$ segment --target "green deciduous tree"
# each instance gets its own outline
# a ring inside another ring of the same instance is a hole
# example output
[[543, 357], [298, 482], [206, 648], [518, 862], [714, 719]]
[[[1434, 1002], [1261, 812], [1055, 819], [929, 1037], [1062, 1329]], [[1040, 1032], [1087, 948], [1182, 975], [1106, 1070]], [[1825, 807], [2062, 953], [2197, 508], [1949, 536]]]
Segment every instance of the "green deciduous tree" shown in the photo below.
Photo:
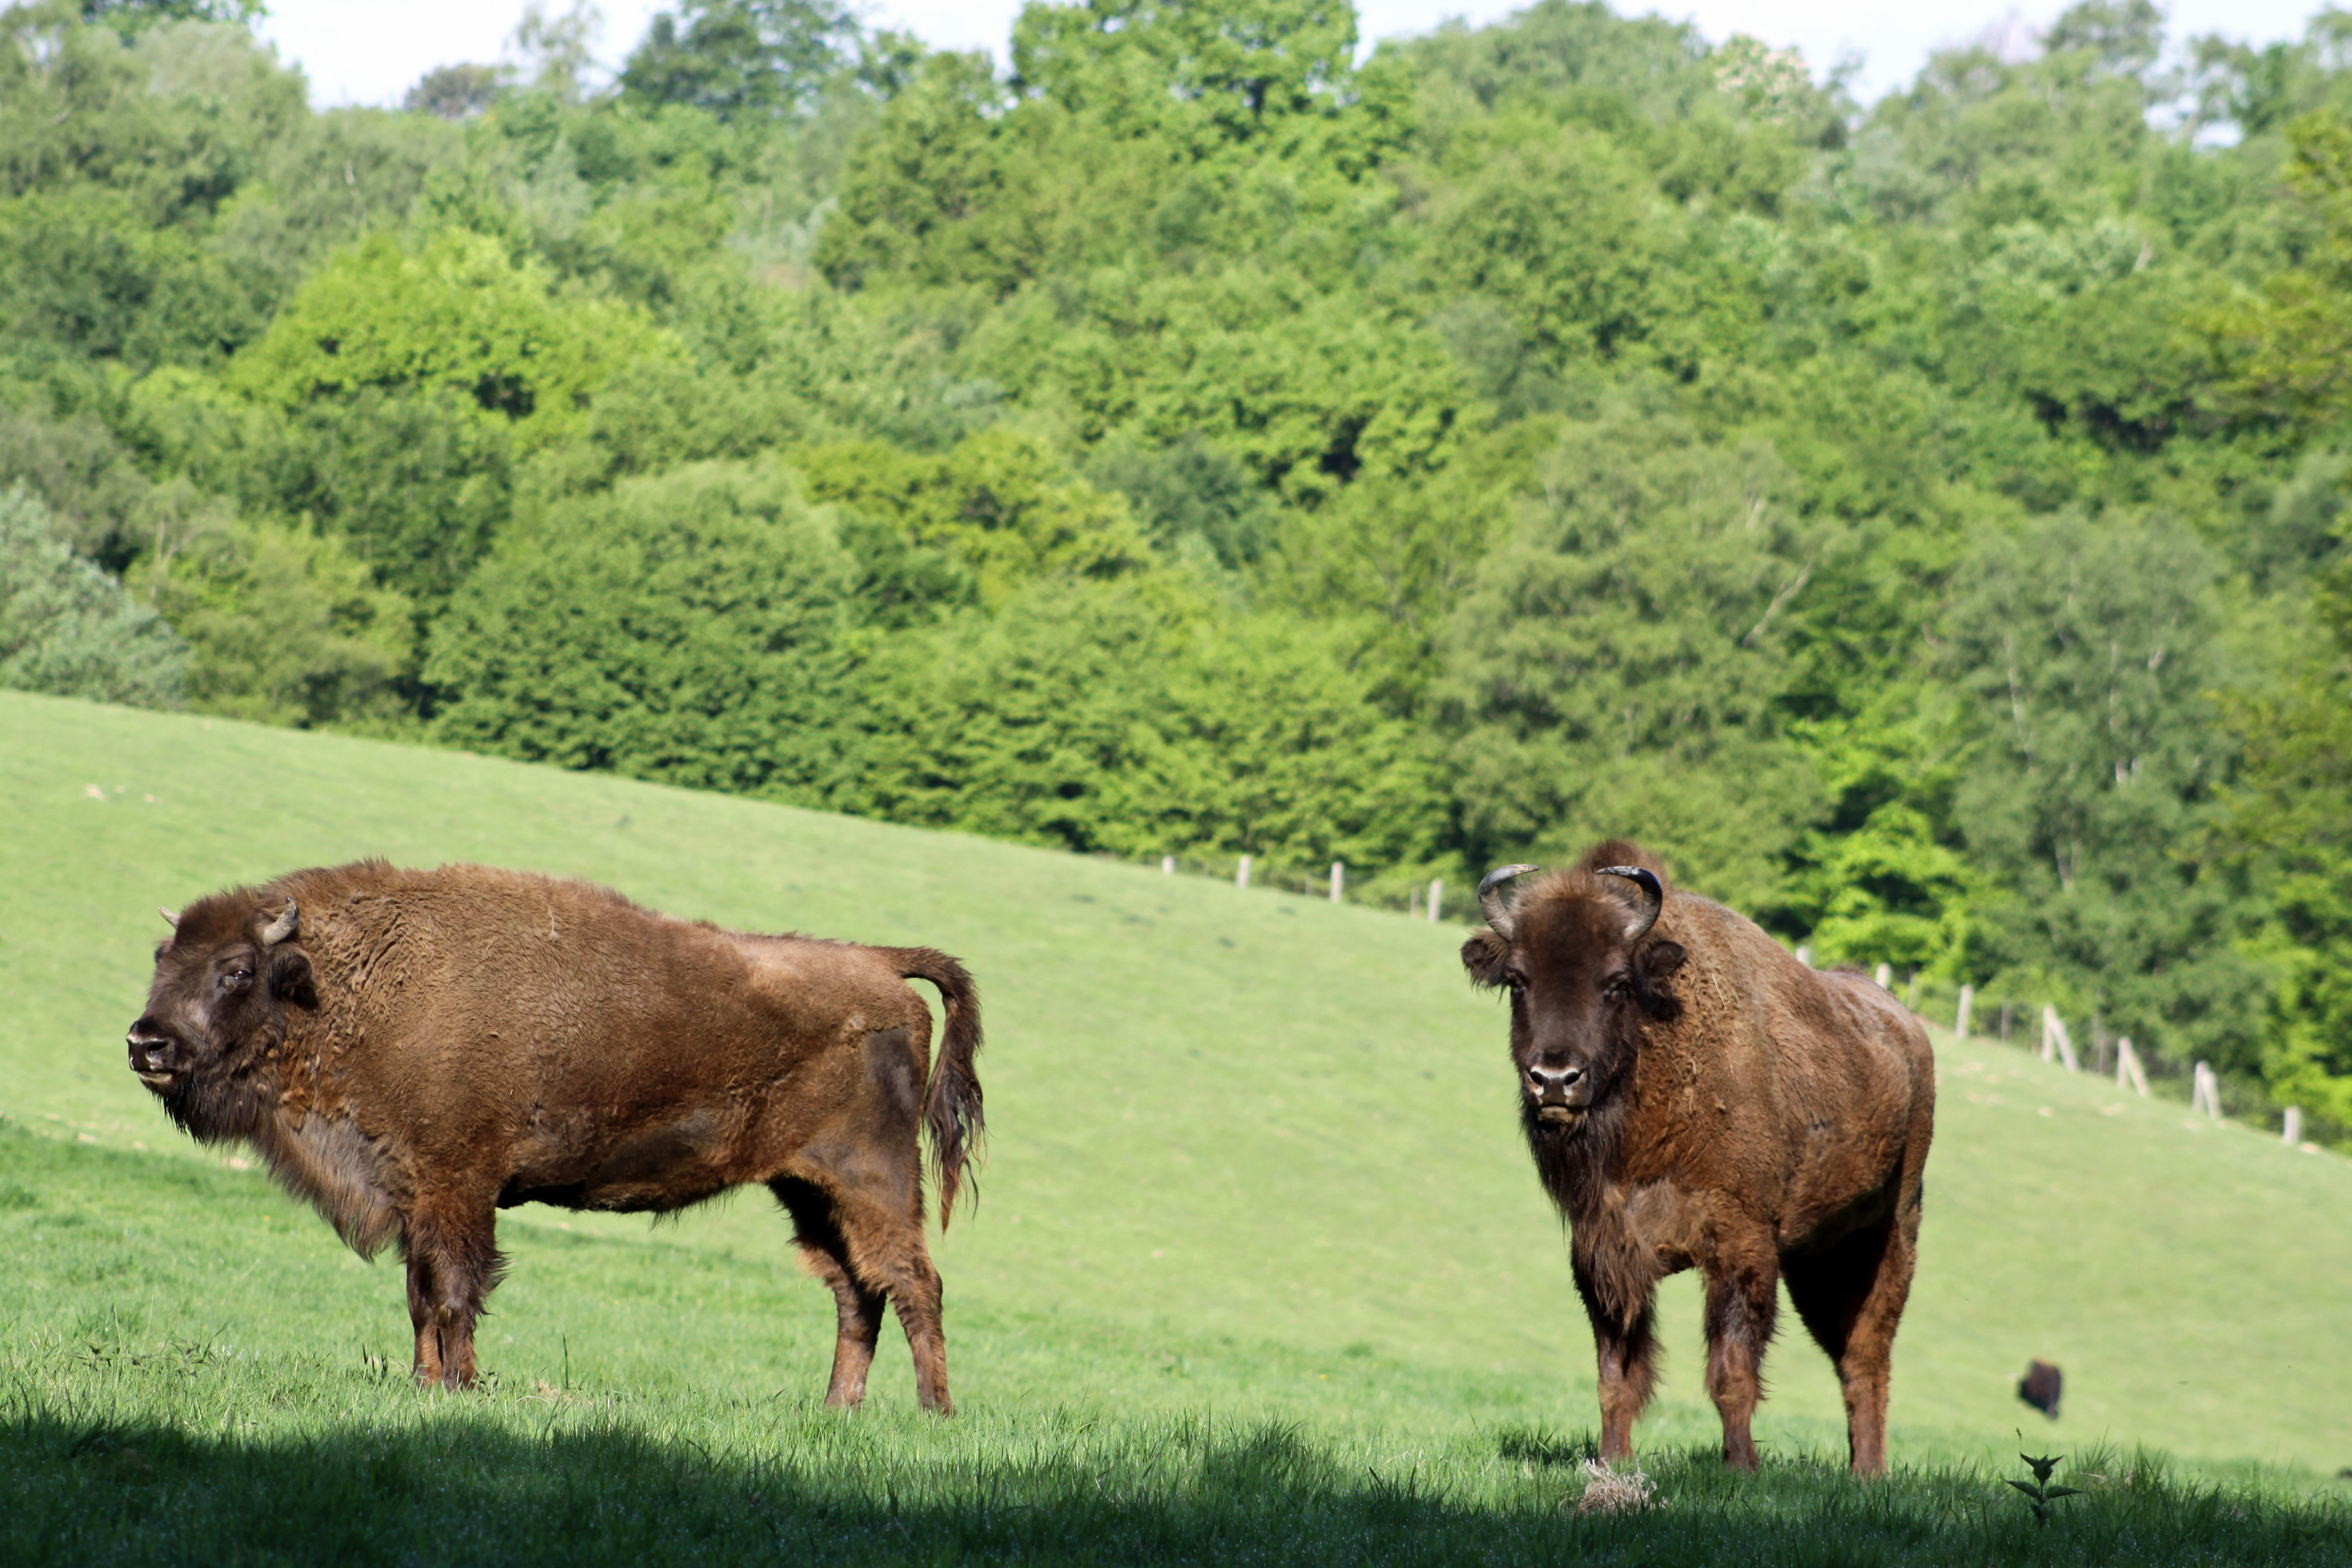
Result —
[[132, 584], [165, 616], [194, 650], [186, 684], [191, 705], [203, 711], [295, 727], [400, 731], [403, 719], [415, 723], [402, 680], [412, 669], [413, 610], [405, 596], [378, 585], [368, 567], [333, 539], [281, 525], [222, 520], [134, 571]]
[[519, 524], [458, 593], [434, 630], [424, 678], [447, 694], [434, 730], [446, 742], [509, 756], [702, 787], [799, 796], [829, 773], [824, 734], [841, 702], [841, 645], [854, 567], [827, 511], [805, 501], [796, 478], [776, 464], [709, 463], [619, 483], [607, 494], [559, 502]]
[[1985, 742], [1955, 801], [1970, 855], [2006, 885], [2010, 897], [1990, 909], [1986, 947], [1969, 960], [1982, 973], [2000, 967], [2041, 968], [2068, 977], [2114, 1027], [2177, 1058], [2196, 1050], [2251, 1066], [2258, 980], [2234, 950], [2231, 891], [2215, 868], [2192, 852], [2231, 759], [2220, 742], [2209, 693], [2223, 676], [2214, 642], [2211, 553], [2177, 521], [2112, 514], [2095, 521], [2063, 514], [1982, 542], [1958, 574], [1941, 649], [1946, 667], [1976, 700]]
[[133, 219], [129, 197], [101, 189], [60, 194], [36, 193], [0, 204], [0, 351], [38, 361], [62, 353], [146, 369], [161, 363], [215, 363], [260, 331], [258, 303], [222, 262], [177, 228], [151, 228]]
[[2338, 111], [2322, 110], [2297, 119], [2288, 129], [2287, 185], [2307, 216], [2312, 231], [2294, 263], [2264, 279], [2259, 292], [2208, 313], [2201, 319], [2240, 401], [2255, 411], [2306, 428], [2336, 426], [2352, 415], [2352, 126]]
[[232, 384], [289, 412], [370, 390], [383, 393], [446, 390], [471, 398], [481, 410], [511, 419], [525, 441], [544, 440], [577, 422], [597, 386], [623, 365], [668, 351], [665, 338], [639, 312], [595, 299], [559, 298], [555, 279], [537, 262], [515, 259], [497, 239], [460, 230], [444, 230], [410, 252], [390, 236], [377, 236], [351, 247], [310, 278], [250, 352], [237, 357]]
[[804, 447], [793, 456], [816, 499], [841, 503], [866, 520], [895, 528], [908, 545], [946, 557], [968, 570], [984, 604], [1001, 605], [1024, 584], [1049, 576], [1102, 579], [1135, 573], [1153, 559], [1150, 545], [1122, 495], [1097, 489], [1076, 475], [1043, 441], [1008, 427], [980, 432], [937, 457], [907, 453], [876, 442]]
[[188, 647], [155, 613], [129, 595], [121, 582], [76, 554], [58, 538], [47, 507], [20, 486], [0, 492], [0, 687], [148, 707], [180, 707], [184, 695]]
[[1433, 854], [1444, 821], [1429, 748], [1405, 726], [1379, 715], [1337, 638], [1276, 619], [1216, 622], [1176, 583], [1146, 580], [1108, 584], [1034, 585], [993, 618], [967, 615], [877, 649], [846, 718], [845, 766], [820, 800], [837, 808], [1092, 852], [1134, 855], [1247, 852], [1285, 866], [1417, 866]]
[[2278, 978], [2262, 1029], [2260, 1068], [2274, 1097], [2326, 1116], [2339, 1129], [2352, 1129], [2352, 576], [2339, 567], [2320, 584], [2316, 632], [2273, 687], [2228, 695], [2230, 730], [2245, 751], [2242, 784], [2229, 800], [2228, 837], [2248, 849], [2268, 893], [2266, 915], [2246, 948]]
[[1571, 858], [1588, 840], [1614, 833], [1638, 837], [1669, 857], [1680, 880], [1748, 906], [1774, 892], [1782, 861], [1816, 806], [1811, 773], [1779, 735], [1774, 707], [1787, 680], [1786, 630], [1825, 542], [1786, 502], [1787, 473], [1763, 446], [1712, 447], [1675, 419], [1622, 413], [1602, 422], [1572, 426], [1538, 470], [1538, 484], [1511, 536], [1483, 563], [1443, 636], [1441, 692], [1456, 739], [1452, 758], [1463, 835], [1473, 861]]
[[803, 115], [813, 112], [826, 89], [856, 62], [864, 33], [853, 11], [830, 0], [681, 0], [676, 10], [659, 13], [629, 58], [619, 83], [625, 97], [655, 104], [688, 104], [726, 118], [746, 115]]

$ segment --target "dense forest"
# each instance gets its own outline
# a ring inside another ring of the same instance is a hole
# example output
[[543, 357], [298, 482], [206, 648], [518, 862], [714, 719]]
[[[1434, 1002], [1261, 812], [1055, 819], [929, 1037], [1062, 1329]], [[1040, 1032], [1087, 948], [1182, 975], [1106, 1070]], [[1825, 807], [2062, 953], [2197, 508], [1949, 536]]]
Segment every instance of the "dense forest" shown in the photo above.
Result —
[[1026, 6], [1003, 68], [866, 26], [838, 0], [680, 0], [605, 79], [589, 63], [585, 13], [532, 13], [508, 63], [436, 69], [394, 110], [311, 110], [302, 80], [252, 38], [250, 0], [52, 0], [0, 19], [0, 684], [413, 740], [1125, 858], [1255, 862], [1290, 887], [1345, 860], [1352, 895], [1405, 907], [1410, 889], [1625, 832], [1812, 955], [2064, 1009], [2099, 1040], [2128, 1035], [2165, 1074], [2210, 1059], [2245, 1114], [2296, 1104], [2330, 1137], [2352, 1127], [2352, 15], [2323, 11], [2298, 44], [2168, 40], [2147, 0], [2078, 5], [2023, 55], [1963, 47], [1867, 107], [1789, 54], [1564, 0], [1362, 53], [1346, 0], [1110, 0]]

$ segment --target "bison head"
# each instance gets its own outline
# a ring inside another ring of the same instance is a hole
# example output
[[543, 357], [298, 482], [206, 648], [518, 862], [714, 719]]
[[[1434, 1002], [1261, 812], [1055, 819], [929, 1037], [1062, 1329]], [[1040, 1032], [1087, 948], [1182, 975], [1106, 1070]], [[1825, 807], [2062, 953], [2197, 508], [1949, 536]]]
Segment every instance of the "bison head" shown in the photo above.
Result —
[[1461, 952], [1473, 981], [1511, 993], [1512, 1047], [1528, 1131], [1574, 1134], [1596, 1109], [1613, 1105], [1631, 1074], [1643, 1021], [1673, 1019], [1681, 1011], [1671, 984], [1687, 956], [1682, 946], [1654, 933], [1665, 897], [1664, 884], [1631, 845], [1612, 840], [1591, 851], [1575, 869], [1544, 877], [1513, 904], [1505, 900], [1503, 886], [1538, 868], [1522, 864], [1499, 868], [1483, 879], [1478, 891], [1488, 926], [1470, 936]]
[[165, 911], [175, 931], [159, 951], [147, 1006], [128, 1034], [129, 1065], [182, 1126], [202, 1137], [233, 1136], [242, 1131], [236, 1110], [252, 1095], [245, 1081], [288, 1034], [289, 1007], [317, 1007], [313, 969], [299, 943], [299, 911], [295, 900], [241, 891], [206, 898], [177, 918]]

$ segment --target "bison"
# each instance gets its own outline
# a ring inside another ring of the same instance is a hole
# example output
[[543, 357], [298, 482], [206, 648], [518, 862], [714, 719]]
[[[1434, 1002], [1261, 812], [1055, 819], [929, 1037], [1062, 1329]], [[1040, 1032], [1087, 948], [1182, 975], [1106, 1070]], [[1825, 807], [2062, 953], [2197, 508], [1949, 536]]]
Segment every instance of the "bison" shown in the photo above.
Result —
[[[926, 1253], [919, 1128], [927, 1127], [943, 1225], [983, 1125], [974, 1061], [982, 1032], [973, 983], [959, 962], [936, 951], [738, 932], [668, 918], [583, 882], [464, 865], [420, 872], [371, 861], [300, 872], [202, 899], [179, 915], [158, 956], [147, 1007], [128, 1034], [130, 1065], [182, 1128], [203, 1142], [247, 1141], [284, 1186], [312, 1203], [362, 1257], [396, 1242], [405, 1261], [417, 1379], [457, 1388], [476, 1380], [475, 1324], [503, 1268], [494, 1237], [497, 1210], [531, 1201], [572, 1209], [669, 1213], [747, 1183], [765, 1183], [789, 1214], [803, 1258], [836, 1298], [839, 1332], [826, 1403], [859, 1404], [887, 1301], [909, 1340], [922, 1406], [950, 1413], [939, 1278]], [[943, 1047], [933, 1069], [930, 1014], [907, 979], [935, 984], [945, 1004]]]
[[1694, 1266], [1704, 1272], [1707, 1388], [1723, 1421], [1725, 1460], [1751, 1470], [1758, 1460], [1749, 1428], [1782, 1279], [1801, 1320], [1837, 1366], [1848, 1415], [1851, 1468], [1861, 1475], [1883, 1472], [1891, 1348], [1913, 1274], [1934, 1098], [1932, 1054], [1922, 1026], [1881, 989], [1854, 973], [1817, 973], [1733, 910], [1667, 886], [1655, 863], [1632, 844], [1613, 840], [1595, 846], [1573, 869], [1542, 877], [1507, 905], [1500, 885], [1539, 868], [1517, 864], [1489, 872], [1478, 891], [1487, 925], [1465, 941], [1461, 958], [1475, 984], [1508, 990], [1521, 1121], [1541, 1183], [1570, 1226], [1572, 1275], [1595, 1333], [1604, 1462], [1631, 1456], [1631, 1431], [1653, 1391], [1655, 1283]]
[[2058, 1417], [2063, 1390], [2063, 1372], [2054, 1364], [2037, 1358], [2032, 1360], [2026, 1373], [2016, 1385], [2019, 1398], [2054, 1422]]

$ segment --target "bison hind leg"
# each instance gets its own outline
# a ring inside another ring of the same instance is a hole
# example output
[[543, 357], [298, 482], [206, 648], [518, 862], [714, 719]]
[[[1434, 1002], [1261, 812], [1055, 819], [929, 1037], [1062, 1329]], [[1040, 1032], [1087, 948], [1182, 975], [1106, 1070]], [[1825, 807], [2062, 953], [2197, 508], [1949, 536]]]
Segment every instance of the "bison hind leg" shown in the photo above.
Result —
[[862, 1403], [886, 1300], [895, 1310], [909, 1342], [922, 1408], [942, 1415], [952, 1414], [946, 1376], [941, 1284], [924, 1245], [920, 1207], [874, 1202], [871, 1194], [832, 1187], [806, 1178], [786, 1176], [769, 1184], [793, 1220], [796, 1239], [809, 1266], [835, 1294], [839, 1321], [835, 1363], [826, 1405], [851, 1409]]
[[793, 1219], [795, 1237], [808, 1268], [834, 1293], [837, 1310], [837, 1342], [825, 1404], [834, 1408], [856, 1408], [864, 1400], [869, 1367], [877, 1349], [885, 1297], [858, 1280], [852, 1269], [848, 1247], [835, 1220], [832, 1199], [814, 1184], [795, 1178], [781, 1178], [771, 1184], [772, 1190]]
[[1809, 1331], [1837, 1367], [1848, 1416], [1851, 1468], [1855, 1474], [1877, 1475], [1885, 1469], [1885, 1426], [1891, 1377], [1892, 1342], [1907, 1298], [1916, 1259], [1916, 1219], [1907, 1226], [1899, 1216], [1851, 1234], [1825, 1249], [1785, 1260], [1785, 1275], [1791, 1301]]
[[1759, 1458], [1752, 1438], [1752, 1418], [1762, 1395], [1762, 1363], [1775, 1330], [1780, 1268], [1768, 1237], [1755, 1237], [1741, 1246], [1728, 1246], [1706, 1267], [1705, 1318], [1708, 1352], [1706, 1386], [1723, 1424], [1725, 1461], [1737, 1468], [1754, 1471]]

